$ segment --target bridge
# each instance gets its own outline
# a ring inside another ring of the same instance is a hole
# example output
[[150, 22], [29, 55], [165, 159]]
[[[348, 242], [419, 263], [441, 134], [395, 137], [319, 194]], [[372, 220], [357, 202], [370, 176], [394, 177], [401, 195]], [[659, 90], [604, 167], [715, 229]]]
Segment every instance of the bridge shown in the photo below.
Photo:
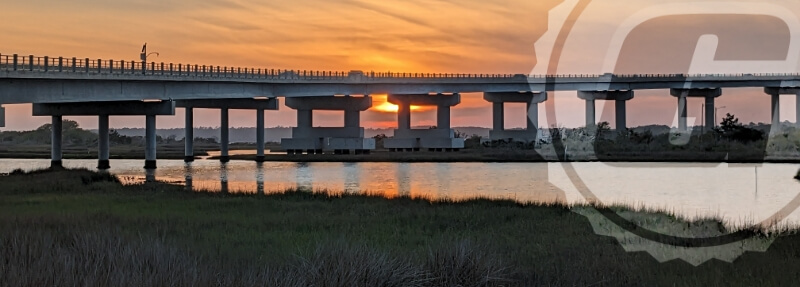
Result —
[[[394, 137], [383, 142], [389, 150], [457, 150], [464, 147], [463, 139], [455, 138], [450, 125], [450, 107], [460, 104], [460, 93], [483, 93], [485, 100], [493, 104], [493, 128], [489, 136], [494, 139], [535, 140], [538, 129], [538, 104], [547, 101], [549, 91], [577, 91], [586, 104], [586, 127], [595, 125], [595, 100], [610, 100], [615, 102], [616, 130], [626, 129], [626, 102], [633, 99], [636, 90], [667, 89], [677, 99], [679, 130], [687, 130], [687, 97], [703, 97], [705, 101], [705, 125], [714, 126], [715, 98], [720, 97], [724, 88], [762, 88], [771, 98], [772, 124], [779, 123], [780, 95], [791, 94], [797, 96], [797, 123], [800, 123], [800, 74], [742, 74], [548, 75], [492, 74], [414, 73], [347, 71], [318, 71], [233, 67], [178, 63], [164, 63], [103, 59], [27, 56], [0, 54], [0, 104], [33, 103], [33, 116], [51, 116], [53, 121], [52, 146], [52, 166], [61, 166], [61, 121], [63, 116], [99, 116], [99, 169], [109, 168], [108, 116], [146, 116], [146, 137], [145, 168], [156, 168], [156, 115], [174, 115], [176, 107], [186, 109], [186, 139], [193, 139], [193, 108], [221, 109], [221, 161], [228, 161], [228, 114], [230, 109], [256, 110], [257, 119], [257, 160], [264, 160], [264, 110], [278, 110], [278, 98], [284, 98], [288, 107], [297, 110], [297, 127], [292, 130], [292, 138], [282, 139], [282, 146], [289, 154], [310, 153], [368, 153], [376, 147], [373, 139], [364, 138], [364, 130], [360, 125], [360, 113], [372, 106], [371, 95], [387, 93], [389, 102], [398, 105], [398, 126]], [[410, 127], [411, 105], [428, 105], [437, 107], [437, 129], [419, 130]], [[527, 130], [505, 130], [503, 121], [504, 103], [527, 103]], [[312, 126], [313, 110], [344, 110], [344, 127], [324, 128]], [[192, 140], [186, 140], [186, 162], [194, 159]], [[0, 106], [0, 124], [4, 124], [4, 111]]]

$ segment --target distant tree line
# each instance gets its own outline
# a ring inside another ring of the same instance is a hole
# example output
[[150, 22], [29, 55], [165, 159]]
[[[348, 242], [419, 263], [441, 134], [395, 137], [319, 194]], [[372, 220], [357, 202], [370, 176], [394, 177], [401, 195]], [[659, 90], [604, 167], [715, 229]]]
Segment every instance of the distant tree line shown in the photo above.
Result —
[[[51, 143], [51, 138], [52, 124], [48, 123], [41, 126], [34, 130], [28, 131], [6, 131], [0, 132], [0, 144], [11, 145], [39, 145]], [[97, 145], [98, 137], [98, 133], [80, 128], [76, 121], [68, 120], [62, 120], [62, 138], [64, 146], [92, 146]], [[129, 136], [120, 134], [117, 130], [113, 129], [109, 131], [109, 142], [114, 145], [135, 145], [139, 146], [144, 145], [144, 136]], [[183, 137], [179, 140], [173, 135], [165, 137], [157, 135], [156, 140], [158, 144], [174, 144], [183, 143]], [[194, 142], [200, 143], [217, 144], [216, 138], [203, 138], [197, 137]]]

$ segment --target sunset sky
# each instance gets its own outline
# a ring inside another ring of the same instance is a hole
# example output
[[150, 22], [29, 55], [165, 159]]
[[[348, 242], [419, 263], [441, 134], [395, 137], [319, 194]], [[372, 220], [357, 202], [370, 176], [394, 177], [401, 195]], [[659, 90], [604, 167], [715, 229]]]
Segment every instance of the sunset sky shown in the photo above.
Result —
[[[283, 69], [388, 71], [399, 72], [485, 73], [530, 73], [537, 63], [534, 44], [548, 28], [548, 12], [563, 2], [559, 0], [467, 1], [425, 1], [296, 0], [292, 1], [221, 0], [190, 1], [186, 0], [75, 0], [71, 1], [28, 0], [3, 3], [0, 25], [0, 54], [13, 54], [130, 60], [137, 59], [142, 43], [147, 42], [149, 51], [160, 52], [156, 62], [168, 62]], [[637, 96], [628, 106], [628, 125], [672, 124], [675, 101], [667, 91], [649, 91]], [[724, 94], [716, 106], [727, 106], [720, 113], [733, 112], [744, 122], [766, 122], [769, 118], [769, 98], [756, 88]], [[453, 126], [491, 126], [491, 106], [478, 94], [463, 94], [461, 103], [452, 110]], [[42, 117], [31, 117], [31, 105], [7, 105], [6, 130], [32, 129], [50, 120]], [[362, 115], [362, 125], [366, 127], [396, 127], [396, 117], [386, 105], [384, 95], [374, 95], [375, 107]], [[568, 94], [558, 94], [567, 112], [558, 117], [563, 126], [579, 126], [583, 124], [583, 104]], [[267, 126], [295, 126], [295, 111], [283, 106], [279, 112], [267, 112]], [[197, 110], [195, 114], [195, 126], [219, 126], [218, 110]], [[507, 128], [524, 126], [524, 105], [511, 105], [506, 113]], [[231, 111], [231, 126], [254, 126], [255, 116], [253, 111]], [[111, 117], [111, 127], [143, 127], [145, 117]], [[412, 116], [412, 125], [434, 125], [435, 117], [431, 109], [419, 109]], [[326, 126], [336, 126], [343, 122], [341, 113], [317, 113], [314, 122]], [[174, 117], [159, 117], [159, 128], [183, 127], [183, 109], [178, 109]], [[782, 97], [782, 120], [794, 119], [794, 97]], [[690, 99], [689, 116], [699, 117], [701, 99]], [[97, 128], [96, 118], [72, 117], [88, 128]]]

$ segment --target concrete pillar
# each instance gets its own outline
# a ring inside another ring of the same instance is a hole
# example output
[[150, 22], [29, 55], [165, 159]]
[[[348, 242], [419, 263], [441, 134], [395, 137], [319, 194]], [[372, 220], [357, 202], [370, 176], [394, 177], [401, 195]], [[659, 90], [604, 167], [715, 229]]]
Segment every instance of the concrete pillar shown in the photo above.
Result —
[[800, 125], [800, 93], [796, 94], [796, 118], [795, 125]]
[[62, 116], [52, 116], [51, 133], [51, 168], [59, 168], [63, 166], [62, 157]]
[[492, 102], [493, 108], [493, 130], [497, 131], [501, 131], [505, 129], [504, 126], [504, 103], [502, 102], [494, 102], [493, 104]]
[[193, 132], [193, 108], [187, 107], [185, 110], [185, 155], [184, 162], [194, 162], [193, 141], [194, 137]]
[[220, 146], [221, 152], [220, 157], [220, 161], [224, 163], [229, 161], [229, 110], [226, 108], [222, 108], [220, 111]]
[[715, 97], [705, 97], [705, 124], [706, 130], [710, 130], [715, 127], [716, 127], [715, 104]]
[[313, 115], [312, 110], [306, 109], [298, 109], [297, 112], [297, 124], [298, 128], [311, 128], [313, 125]]
[[705, 111], [706, 115], [704, 121], [706, 126], [710, 128], [715, 126], [714, 103], [714, 98], [721, 96], [722, 92], [721, 88], [709, 89], [670, 89], [670, 94], [678, 99], [677, 115], [678, 117], [678, 125], [679, 131], [689, 131], [687, 121], [688, 114], [687, 109], [687, 97], [701, 97], [705, 98], [706, 109]]
[[688, 130], [687, 123], [687, 97], [685, 96], [677, 96], [678, 100], [678, 127], [680, 131], [686, 131]]
[[527, 105], [527, 130], [530, 131], [534, 131], [538, 134], [538, 102], [527, 102], [526, 107]]
[[440, 129], [450, 129], [450, 106], [448, 105], [438, 105], [437, 110], [437, 128]]
[[356, 110], [345, 110], [344, 113], [344, 126], [347, 127], [360, 127], [360, 111]]
[[256, 161], [260, 163], [265, 160], [264, 153], [265, 155], [265, 130], [264, 113], [264, 109], [257, 109], [256, 114], [256, 136], [257, 152]]
[[771, 94], [771, 111], [772, 127], [773, 129], [779, 127], [780, 121], [780, 94]]
[[625, 132], [627, 128], [626, 121], [626, 100], [615, 100], [615, 116], [616, 126], [615, 128], [617, 133]]
[[109, 115], [99, 115], [98, 124], [98, 132], [99, 136], [98, 141], [98, 164], [97, 168], [103, 170], [110, 168], [109, 155], [110, 155], [109, 148]]
[[410, 121], [411, 123], [410, 117], [411, 113], [410, 108], [410, 104], [403, 102], [398, 104], [398, 129], [410, 129]]
[[146, 115], [146, 131], [145, 139], [146, 143], [145, 152], [145, 169], [156, 169], [156, 115]]
[[593, 99], [586, 99], [585, 102], [586, 124], [586, 128], [594, 128], [596, 124], [595, 107], [595, 100]]

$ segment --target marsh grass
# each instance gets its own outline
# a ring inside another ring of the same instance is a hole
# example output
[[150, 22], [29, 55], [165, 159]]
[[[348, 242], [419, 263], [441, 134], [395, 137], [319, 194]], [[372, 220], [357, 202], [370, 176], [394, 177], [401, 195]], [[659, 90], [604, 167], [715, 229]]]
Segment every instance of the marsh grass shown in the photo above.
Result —
[[[747, 253], [732, 263], [712, 260], [696, 268], [679, 260], [660, 263], [644, 253], [626, 253], [613, 238], [595, 235], [586, 218], [571, 211], [575, 207], [558, 204], [521, 203], [495, 199], [442, 200], [402, 197], [389, 199], [376, 195], [300, 191], [294, 190], [268, 195], [186, 191], [183, 187], [157, 183], [123, 186], [114, 177], [86, 170], [54, 170], [27, 172], [20, 171], [0, 179], [0, 286], [78, 285], [83, 286], [319, 286], [602, 286], [606, 285], [739, 286], [793, 285], [800, 277], [795, 268], [800, 265], [800, 238], [793, 229], [767, 234], [776, 240], [766, 253]], [[644, 213], [659, 220], [645, 221], [657, 225], [665, 222], [688, 223], [672, 214], [612, 206], [618, 212]]]

